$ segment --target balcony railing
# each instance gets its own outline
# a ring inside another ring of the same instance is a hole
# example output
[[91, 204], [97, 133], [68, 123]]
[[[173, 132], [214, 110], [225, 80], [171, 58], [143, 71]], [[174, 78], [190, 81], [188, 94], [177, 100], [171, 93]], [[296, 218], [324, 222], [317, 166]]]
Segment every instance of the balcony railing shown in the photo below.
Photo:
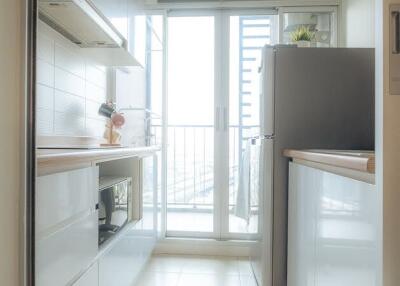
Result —
[[[168, 125], [167, 172], [167, 200], [169, 208], [191, 211], [196, 210], [196, 212], [209, 212], [213, 207], [214, 173], [214, 125]], [[245, 134], [259, 126], [246, 126], [241, 128], [237, 125], [231, 125], [229, 128], [229, 203], [232, 208], [236, 203], [236, 196], [238, 185], [239, 171], [242, 153], [243, 150], [239, 150], [240, 140], [246, 140], [246, 138], [239, 138], [239, 134]], [[152, 132], [155, 141], [159, 140], [161, 133], [161, 126], [157, 125], [153, 125]]]

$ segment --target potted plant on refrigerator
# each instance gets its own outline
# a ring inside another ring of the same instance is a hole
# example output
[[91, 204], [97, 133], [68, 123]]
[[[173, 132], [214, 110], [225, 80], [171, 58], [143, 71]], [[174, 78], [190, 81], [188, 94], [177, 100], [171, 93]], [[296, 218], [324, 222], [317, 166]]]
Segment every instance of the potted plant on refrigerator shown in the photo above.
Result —
[[307, 26], [301, 25], [303, 26], [299, 26], [296, 30], [291, 33], [291, 39], [293, 43], [297, 44], [298, 47], [309, 47], [311, 46], [311, 42], [314, 38], [315, 37], [315, 33], [309, 30], [311, 29]]

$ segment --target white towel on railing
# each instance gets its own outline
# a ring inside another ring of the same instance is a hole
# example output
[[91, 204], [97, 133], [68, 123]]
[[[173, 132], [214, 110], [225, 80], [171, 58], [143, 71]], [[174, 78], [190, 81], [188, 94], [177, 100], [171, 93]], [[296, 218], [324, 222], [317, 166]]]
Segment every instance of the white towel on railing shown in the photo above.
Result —
[[245, 151], [242, 158], [242, 162], [241, 167], [239, 171], [239, 181], [236, 199], [235, 216], [244, 219], [248, 222], [250, 217], [250, 182], [251, 146], [251, 140], [248, 140], [247, 142]]

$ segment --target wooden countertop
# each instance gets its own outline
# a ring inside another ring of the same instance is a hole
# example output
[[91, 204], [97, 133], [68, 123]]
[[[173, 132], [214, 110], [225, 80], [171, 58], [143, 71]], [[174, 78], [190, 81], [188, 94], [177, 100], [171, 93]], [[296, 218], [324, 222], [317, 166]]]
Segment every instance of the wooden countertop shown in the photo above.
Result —
[[42, 175], [78, 168], [90, 166], [94, 164], [107, 161], [133, 157], [139, 157], [154, 153], [162, 149], [158, 146], [150, 146], [148, 147], [127, 147], [107, 148], [85, 149], [37, 149], [36, 153], [37, 155], [37, 171], [38, 175]]
[[374, 151], [341, 150], [301, 150], [287, 149], [282, 153], [287, 157], [307, 161], [324, 164], [337, 167], [373, 174], [375, 173], [375, 155]]

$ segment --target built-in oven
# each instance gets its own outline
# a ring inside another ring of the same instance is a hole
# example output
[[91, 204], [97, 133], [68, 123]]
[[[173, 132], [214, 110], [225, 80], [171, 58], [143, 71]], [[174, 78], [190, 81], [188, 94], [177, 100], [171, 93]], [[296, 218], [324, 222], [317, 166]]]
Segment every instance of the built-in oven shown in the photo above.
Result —
[[99, 245], [101, 245], [112, 237], [126, 225], [130, 220], [132, 216], [132, 179], [128, 177], [124, 177], [102, 176], [99, 181]]

